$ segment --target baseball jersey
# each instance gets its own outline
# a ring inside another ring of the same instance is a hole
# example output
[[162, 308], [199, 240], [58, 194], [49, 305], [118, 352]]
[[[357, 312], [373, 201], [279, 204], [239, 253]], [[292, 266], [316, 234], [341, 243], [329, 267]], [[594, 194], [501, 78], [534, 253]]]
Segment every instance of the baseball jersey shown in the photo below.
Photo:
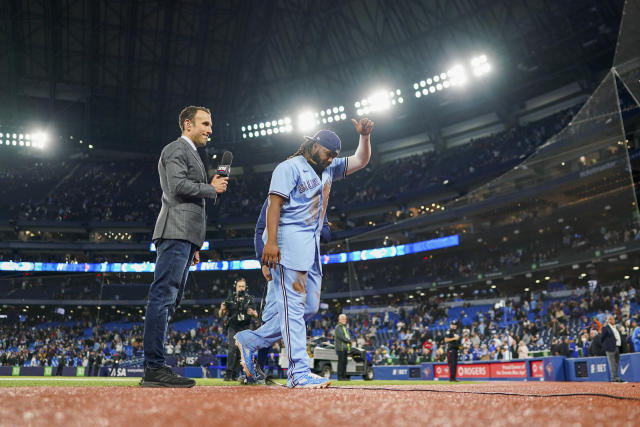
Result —
[[[281, 264], [285, 267], [293, 270], [306, 271], [310, 269], [319, 253], [319, 239], [326, 211], [328, 198], [332, 182], [344, 178], [347, 170], [347, 158], [335, 158], [329, 167], [324, 170], [320, 178], [304, 157], [300, 155], [287, 160], [279, 164], [273, 172], [269, 190], [269, 194], [273, 194], [283, 197], [286, 201], [282, 207], [278, 229], [277, 243], [281, 253]], [[267, 229], [263, 235], [263, 242], [267, 242]]]
[[[263, 249], [264, 249], [263, 234], [266, 228], [266, 213], [268, 205], [268, 199], [266, 199], [263, 205], [255, 227], [254, 240], [254, 246], [257, 260], [261, 260]], [[320, 234], [321, 242], [326, 243], [331, 242], [331, 231], [326, 213], [325, 213], [323, 225]]]

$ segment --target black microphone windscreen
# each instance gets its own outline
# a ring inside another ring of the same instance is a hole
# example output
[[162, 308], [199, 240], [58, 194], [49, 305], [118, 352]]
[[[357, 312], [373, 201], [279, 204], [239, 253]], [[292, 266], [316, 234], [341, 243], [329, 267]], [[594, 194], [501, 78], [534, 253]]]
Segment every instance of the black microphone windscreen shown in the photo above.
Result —
[[233, 160], [233, 156], [232, 152], [228, 151], [225, 151], [223, 154], [221, 162], [221, 165], [231, 165]]

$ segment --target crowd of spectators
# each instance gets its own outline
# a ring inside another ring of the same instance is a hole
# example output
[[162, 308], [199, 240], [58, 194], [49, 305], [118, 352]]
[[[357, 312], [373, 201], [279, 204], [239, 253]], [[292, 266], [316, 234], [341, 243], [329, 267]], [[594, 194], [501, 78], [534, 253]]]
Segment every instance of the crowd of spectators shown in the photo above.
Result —
[[[469, 304], [458, 309], [447, 309], [440, 297], [432, 297], [415, 306], [413, 310], [389, 306], [385, 310], [374, 313], [362, 312], [351, 316], [349, 326], [356, 344], [370, 352], [374, 364], [414, 364], [426, 361], [446, 361], [446, 347], [444, 343], [444, 333], [452, 320], [457, 320], [462, 327], [459, 357], [461, 361], [519, 359], [531, 357], [531, 353], [557, 355], [568, 357], [591, 356], [605, 356], [599, 342], [601, 329], [609, 315], [614, 315], [622, 340], [621, 353], [640, 351], [640, 329], [638, 325], [640, 310], [638, 288], [625, 283], [617, 283], [612, 285], [590, 289], [576, 288], [569, 296], [544, 302], [543, 293], [533, 293], [525, 295], [518, 301], [511, 299], [503, 306], [490, 306], [484, 310], [475, 310], [472, 316], [466, 314], [473, 308]], [[330, 335], [332, 319], [324, 318], [314, 320], [312, 326], [318, 335]], [[380, 335], [381, 330], [390, 331]]]
[[[20, 191], [4, 194], [2, 199], [10, 219], [27, 221], [44, 220], [63, 222], [67, 221], [126, 222], [136, 221], [150, 223], [154, 221], [160, 208], [160, 192], [155, 162], [147, 160], [120, 162], [87, 159], [73, 162], [40, 162], [26, 174], [19, 172], [28, 169], [0, 170], [0, 179], [19, 183]], [[573, 114], [573, 110], [569, 109], [532, 123], [517, 125], [497, 134], [474, 140], [469, 143], [442, 151], [433, 151], [384, 163], [373, 159], [369, 167], [340, 184], [332, 191], [331, 204], [340, 209], [346, 209], [360, 203], [375, 202], [383, 203], [393, 196], [404, 192], [428, 189], [431, 185], [470, 179], [479, 179], [479, 168], [494, 173], [500, 165], [524, 158], [564, 126]], [[230, 186], [234, 190], [225, 195], [225, 203], [220, 205], [215, 213], [221, 218], [257, 217], [267, 190], [268, 173], [248, 173], [232, 176]], [[46, 191], [31, 191], [35, 188]]]
[[[448, 304], [444, 295], [419, 296], [402, 301], [390, 296], [387, 307], [351, 307], [348, 326], [355, 345], [367, 350], [373, 364], [415, 364], [427, 361], [446, 361], [444, 334], [452, 320], [457, 320], [461, 326], [460, 359], [464, 361], [527, 358], [535, 352], [569, 357], [600, 355], [599, 333], [608, 315], [613, 315], [622, 338], [622, 352], [640, 351], [640, 329], [638, 323], [640, 297], [638, 285], [622, 282], [564, 291], [562, 298], [543, 291], [530, 292], [507, 299], [505, 304], [473, 306], [470, 298], [460, 300], [454, 305]], [[143, 326], [139, 323], [114, 322], [108, 325], [97, 326], [86, 321], [69, 324], [59, 323], [34, 326], [18, 322], [0, 327], [0, 366], [85, 366], [93, 373], [100, 366], [116, 367], [128, 361], [140, 362]], [[222, 363], [215, 357], [224, 355], [227, 341], [221, 319], [203, 317], [198, 320], [191, 320], [190, 326], [170, 327], [165, 351], [178, 366], [197, 365], [203, 356], [209, 356], [209, 363]], [[307, 325], [309, 335], [331, 338], [340, 308], [322, 309]], [[277, 356], [281, 347], [277, 343], [270, 351]]]

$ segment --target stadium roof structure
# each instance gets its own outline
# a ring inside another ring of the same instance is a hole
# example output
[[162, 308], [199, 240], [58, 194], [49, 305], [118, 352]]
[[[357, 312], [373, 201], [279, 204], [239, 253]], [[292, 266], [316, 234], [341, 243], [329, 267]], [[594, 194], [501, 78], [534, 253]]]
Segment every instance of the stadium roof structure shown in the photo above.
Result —
[[[396, 114], [379, 132], [429, 132], [436, 141], [441, 127], [490, 110], [509, 123], [513, 106], [540, 94], [577, 80], [587, 93], [611, 64], [623, 1], [481, 0], [326, 0], [276, 0], [272, 1], [196, 0], [118, 1], [108, 0], [7, 0], [2, 12], [0, 30], [0, 125], [23, 126], [40, 121], [106, 147], [155, 151], [177, 132], [176, 117], [180, 107], [190, 104], [210, 106], [214, 114], [214, 141], [229, 145], [242, 142], [240, 125], [285, 114], [295, 115], [302, 105], [350, 105], [377, 85], [410, 87], [413, 82], [458, 60], [481, 52], [491, 56], [497, 71], [493, 81], [467, 91], [468, 97], [450, 94], [435, 102], [414, 103]], [[261, 142], [250, 142], [253, 155], [270, 144], [268, 138]]]

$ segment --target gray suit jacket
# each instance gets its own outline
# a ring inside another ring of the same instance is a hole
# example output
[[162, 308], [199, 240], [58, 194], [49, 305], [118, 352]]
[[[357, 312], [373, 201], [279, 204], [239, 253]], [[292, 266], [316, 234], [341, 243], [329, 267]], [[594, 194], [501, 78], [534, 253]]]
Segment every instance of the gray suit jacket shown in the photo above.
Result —
[[158, 164], [158, 169], [162, 191], [162, 207], [156, 222], [152, 239], [175, 239], [188, 241], [200, 248], [203, 243], [206, 232], [206, 218], [205, 199], [216, 199], [216, 191], [208, 182], [205, 168], [198, 154], [190, 145], [183, 137], [167, 145], [162, 151]]

